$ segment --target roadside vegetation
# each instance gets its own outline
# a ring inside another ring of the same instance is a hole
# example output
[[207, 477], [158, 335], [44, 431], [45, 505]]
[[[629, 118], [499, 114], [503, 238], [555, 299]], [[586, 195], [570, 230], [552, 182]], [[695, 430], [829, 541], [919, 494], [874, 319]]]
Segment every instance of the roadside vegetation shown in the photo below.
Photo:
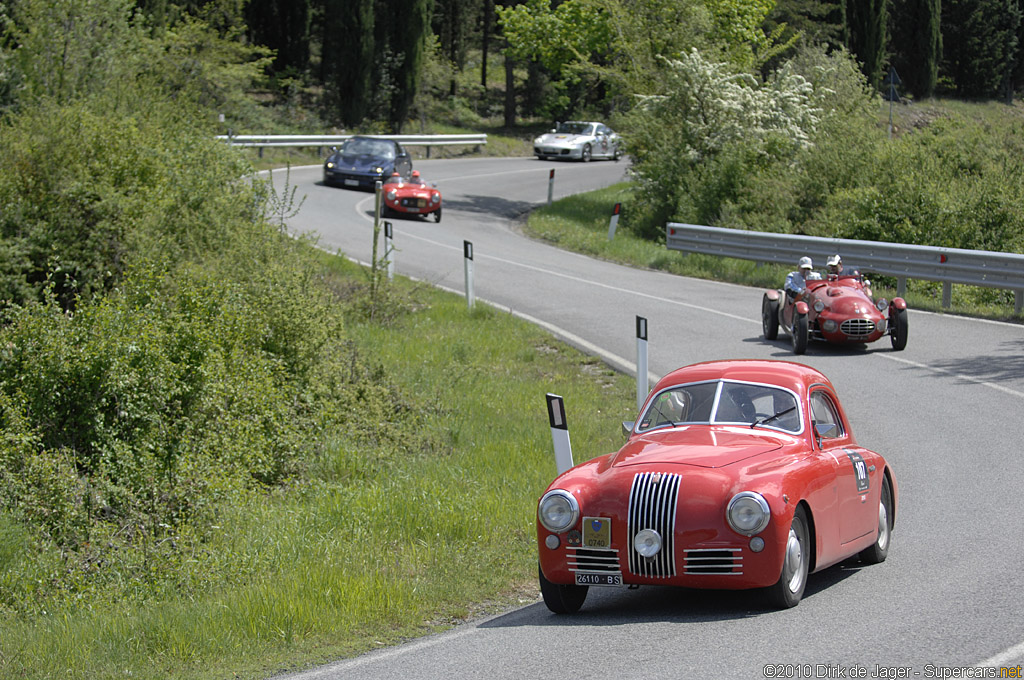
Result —
[[[0, 5], [0, 590], [0, 678], [259, 677], [389, 644], [537, 598], [532, 505], [554, 471], [543, 394], [564, 395], [578, 460], [615, 449], [634, 402], [633, 382], [513, 317], [401, 279], [390, 283], [283, 231], [302, 199], [291, 186], [251, 179], [256, 168], [302, 163], [310, 153], [238, 151], [215, 139], [217, 134], [334, 131], [342, 124], [367, 132], [489, 132], [488, 155], [524, 155], [535, 132], [568, 115], [606, 119], [623, 134], [636, 172], [631, 183], [558, 203], [531, 219], [533, 234], [586, 253], [690, 275], [777, 286], [781, 269], [669, 253], [659, 241], [665, 220], [1022, 252], [1023, 212], [1019, 109], [1005, 104], [916, 103], [891, 142], [881, 122], [876, 70], [866, 75], [840, 45], [805, 41], [777, 21], [799, 3], [655, 0], [508, 4], [500, 17], [508, 62], [465, 37], [426, 31], [425, 0], [405, 2], [415, 13], [387, 12], [374, 31], [344, 21], [374, 19], [377, 0], [288, 4], [292, 10], [322, 12], [324, 33], [264, 47], [257, 24], [274, 3], [17, 0]], [[374, 73], [354, 73], [335, 58], [316, 82], [321, 49], [366, 49], [384, 56]], [[957, 290], [956, 309], [1006, 308], [1005, 292]], [[338, 101], [352, 75], [362, 77], [365, 101]], [[606, 242], [610, 205], [626, 205], [618, 237]], [[913, 282], [911, 304], [924, 307], [938, 292]], [[484, 78], [487, 54], [504, 87]], [[405, 64], [395, 48], [419, 39]], [[332, 46], [329, 39], [350, 34], [364, 40]], [[459, 3], [437, 2], [450, 21]], [[668, 11], [679, 31], [663, 32]]]

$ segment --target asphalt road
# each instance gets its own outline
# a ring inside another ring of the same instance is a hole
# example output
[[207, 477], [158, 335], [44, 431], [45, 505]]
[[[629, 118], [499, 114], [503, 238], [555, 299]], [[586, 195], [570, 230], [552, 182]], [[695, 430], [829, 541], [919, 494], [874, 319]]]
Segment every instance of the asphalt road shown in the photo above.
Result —
[[[743, 593], [644, 588], [635, 591], [592, 588], [581, 613], [566, 618], [552, 615], [541, 602], [419, 640], [288, 677], [293, 680], [383, 678], [689, 678], [1000, 677], [975, 668], [1024, 665], [1024, 532], [1021, 527], [1024, 468], [1021, 415], [1024, 404], [1024, 327], [910, 310], [907, 350], [893, 353], [887, 339], [861, 349], [812, 344], [801, 360], [832, 378], [860, 444], [883, 453], [894, 467], [901, 494], [892, 550], [886, 563], [870, 567], [848, 562], [811, 576], [803, 601], [791, 611], [767, 611]], [[396, 271], [461, 292], [464, 288], [463, 240], [474, 243], [474, 295], [548, 327], [555, 334], [632, 374], [636, 367], [635, 316], [648, 318], [650, 370], [655, 376], [696, 361], [727, 358], [794, 358], [784, 335], [774, 343], [760, 337], [760, 290], [633, 269], [569, 253], [523, 237], [515, 226], [526, 212], [546, 202], [550, 169], [555, 169], [554, 198], [609, 185], [624, 178], [626, 163], [566, 164], [525, 159], [419, 160], [415, 166], [444, 192], [444, 221], [395, 219]], [[291, 180], [307, 198], [290, 227], [319, 234], [321, 245], [365, 262], [371, 258], [373, 194], [321, 186], [319, 167], [292, 169]]]

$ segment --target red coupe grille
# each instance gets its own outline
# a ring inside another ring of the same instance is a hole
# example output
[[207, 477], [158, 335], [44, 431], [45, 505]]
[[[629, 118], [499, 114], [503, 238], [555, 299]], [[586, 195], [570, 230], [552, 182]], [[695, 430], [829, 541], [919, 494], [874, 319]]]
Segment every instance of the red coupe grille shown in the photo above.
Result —
[[[630, 572], [639, 576], [658, 578], [669, 578], [676, 575], [674, 543], [677, 500], [682, 477], [675, 473], [638, 473], [634, 478], [630, 494], [627, 525], [627, 534], [631, 540], [628, 549]], [[643, 529], [656, 530], [662, 539], [662, 550], [653, 558], [645, 558], [633, 549], [632, 538]]]
[[859, 318], [854, 319], [849, 319], [842, 322], [840, 328], [843, 333], [849, 337], [865, 337], [871, 335], [875, 329], [875, 325], [873, 321], [869, 319]]
[[741, 549], [693, 549], [685, 551], [685, 559], [684, 574], [743, 574]]
[[569, 547], [567, 555], [568, 559], [567, 565], [570, 571], [603, 572], [620, 573], [620, 568], [618, 554], [614, 549], [589, 549]]

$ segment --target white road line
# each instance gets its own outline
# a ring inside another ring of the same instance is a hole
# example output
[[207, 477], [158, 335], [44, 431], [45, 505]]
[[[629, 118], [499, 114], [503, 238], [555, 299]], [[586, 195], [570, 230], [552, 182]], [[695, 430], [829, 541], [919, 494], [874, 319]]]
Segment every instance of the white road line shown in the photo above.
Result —
[[988, 667], [1004, 667], [1015, 660], [1019, 661], [1024, 658], [1024, 642], [1019, 643], [1001, 653], [982, 661], [975, 665], [975, 668]]

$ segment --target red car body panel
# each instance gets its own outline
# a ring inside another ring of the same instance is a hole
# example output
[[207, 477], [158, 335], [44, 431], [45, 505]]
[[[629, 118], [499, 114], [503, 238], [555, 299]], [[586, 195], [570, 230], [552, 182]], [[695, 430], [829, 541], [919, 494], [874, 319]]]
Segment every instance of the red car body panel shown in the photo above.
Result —
[[[558, 476], [548, 488], [569, 491], [579, 503], [579, 518], [571, 528], [557, 535], [557, 548], [551, 532], [538, 520], [537, 531], [542, 576], [555, 585], [576, 585], [576, 574], [610, 569], [621, 573], [621, 584], [662, 585], [718, 589], [744, 589], [771, 586], [779, 580], [794, 512], [802, 504], [808, 517], [814, 549], [809, 571], [818, 571], [869, 548], [878, 538], [882, 480], [888, 478], [892, 496], [893, 522], [897, 500], [896, 482], [883, 456], [858, 446], [831, 383], [818, 371], [792, 362], [743, 360], [705, 363], [679, 369], [661, 379], [648, 397], [641, 414], [668, 388], [700, 382], [731, 381], [783, 388], [796, 396], [801, 419], [799, 432], [721, 423], [679, 424], [640, 432], [635, 425], [622, 449], [578, 465]], [[632, 548], [632, 538], [641, 527], [644, 508], [629, 510], [642, 502], [631, 498], [632, 489], [644, 479], [663, 485], [678, 480], [678, 497], [671, 509], [673, 530], [665, 545], [674, 566], [667, 573], [643, 574], [642, 559]], [[767, 527], [757, 535], [765, 541], [761, 551], [752, 549], [752, 537], [733, 530], [726, 518], [727, 503], [740, 491], [753, 491], [764, 497], [771, 512]], [[833, 403], [843, 428], [841, 436], [819, 439], [813, 432], [810, 393], [819, 391]], [[594, 517], [611, 521], [611, 550], [588, 552], [583, 525]]]

